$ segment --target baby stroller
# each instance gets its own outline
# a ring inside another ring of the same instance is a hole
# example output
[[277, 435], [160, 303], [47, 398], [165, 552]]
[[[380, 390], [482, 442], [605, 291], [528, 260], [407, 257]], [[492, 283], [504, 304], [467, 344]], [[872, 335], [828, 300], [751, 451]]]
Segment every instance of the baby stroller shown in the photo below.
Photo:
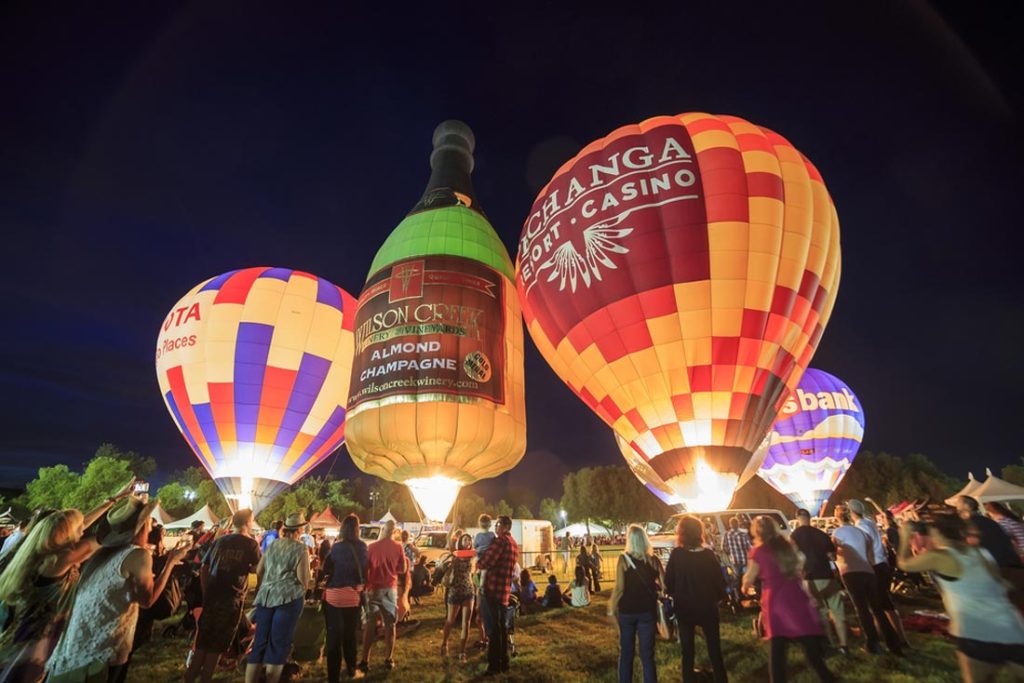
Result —
[[734, 615], [739, 615], [743, 608], [741, 594], [741, 587], [742, 577], [738, 576], [736, 569], [729, 563], [719, 563], [725, 580], [725, 589], [726, 595], [723, 602], [725, 606]]

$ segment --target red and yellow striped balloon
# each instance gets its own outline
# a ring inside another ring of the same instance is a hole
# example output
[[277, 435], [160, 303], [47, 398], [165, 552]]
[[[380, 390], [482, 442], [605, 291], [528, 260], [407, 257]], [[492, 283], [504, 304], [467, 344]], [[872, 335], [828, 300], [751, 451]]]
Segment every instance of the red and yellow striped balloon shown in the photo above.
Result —
[[536, 199], [521, 238], [516, 274], [528, 330], [544, 357], [571, 389], [646, 460], [691, 510], [728, 505], [741, 474], [812, 357], [831, 312], [840, 276], [839, 226], [835, 209], [818, 170], [780, 135], [736, 117], [689, 112], [626, 126], [591, 144], [562, 166]]
[[232, 509], [250, 507], [259, 512], [279, 491], [297, 480], [337, 449], [343, 441], [347, 399], [354, 347], [355, 298], [337, 286], [315, 275], [290, 269], [260, 267], [228, 272], [197, 285], [176, 304], [165, 320], [157, 340], [156, 367], [160, 389], [168, 409], [187, 442], [219, 486]]

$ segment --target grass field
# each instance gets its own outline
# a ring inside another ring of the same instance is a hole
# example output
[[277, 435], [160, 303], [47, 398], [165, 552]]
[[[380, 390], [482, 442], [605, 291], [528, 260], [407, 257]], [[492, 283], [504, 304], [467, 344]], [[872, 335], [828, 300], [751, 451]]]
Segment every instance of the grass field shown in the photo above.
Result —
[[[617, 636], [605, 614], [608, 589], [588, 609], [567, 608], [519, 618], [515, 637], [520, 654], [512, 660], [512, 671], [500, 681], [584, 681], [591, 683], [616, 680]], [[370, 681], [469, 681], [478, 679], [487, 663], [482, 652], [476, 649], [467, 664], [460, 664], [454, 656], [447, 662], [439, 656], [443, 612], [439, 597], [433, 596], [413, 611], [420, 624], [414, 631], [400, 638], [396, 650], [397, 669], [384, 672], [378, 648], [371, 657]], [[827, 663], [840, 680], [861, 683], [887, 682], [900, 683], [952, 683], [960, 680], [952, 647], [944, 638], [911, 633], [912, 649], [903, 660], [887, 655], [875, 657], [862, 652], [831, 656]], [[725, 659], [731, 682], [768, 682], [767, 646], [752, 635], [749, 615], [739, 617], [723, 616], [722, 636]], [[156, 639], [135, 655], [129, 680], [150, 683], [181, 680], [187, 641], [182, 637]], [[659, 680], [680, 680], [680, 660], [678, 643], [658, 642], [657, 653]], [[791, 682], [816, 682], [797, 648], [791, 648]], [[326, 681], [323, 662], [305, 665], [297, 680], [310, 683]], [[699, 639], [697, 667], [710, 669]], [[241, 673], [218, 675], [216, 681], [243, 681]], [[634, 679], [640, 681], [640, 668], [636, 663]], [[999, 681], [1011, 681], [1007, 675]]]

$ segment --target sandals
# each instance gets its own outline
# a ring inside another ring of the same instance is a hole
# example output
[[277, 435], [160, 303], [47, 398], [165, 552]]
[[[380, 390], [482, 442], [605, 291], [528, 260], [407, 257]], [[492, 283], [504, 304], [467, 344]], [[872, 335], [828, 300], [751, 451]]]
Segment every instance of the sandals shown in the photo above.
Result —
[[441, 657], [444, 658], [448, 657], [449, 653], [449, 651], [447, 643], [443, 643], [440, 649]]

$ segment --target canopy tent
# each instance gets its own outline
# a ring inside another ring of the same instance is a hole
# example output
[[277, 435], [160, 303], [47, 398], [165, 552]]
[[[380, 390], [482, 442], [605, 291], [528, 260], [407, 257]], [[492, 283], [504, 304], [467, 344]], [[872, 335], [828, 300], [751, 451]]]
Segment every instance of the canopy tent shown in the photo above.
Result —
[[322, 530], [326, 535], [335, 537], [339, 535], [341, 523], [328, 506], [323, 511], [312, 516], [309, 521], [310, 528], [316, 530]]
[[219, 523], [219, 518], [215, 515], [208, 504], [193, 514], [183, 519], [178, 520], [165, 525], [165, 529], [169, 530], [186, 529], [191, 528], [192, 523], [196, 521], [201, 521], [205, 523], [208, 528]]
[[1024, 500], [1024, 487], [1013, 484], [991, 474], [991, 471], [987, 470], [988, 478], [970, 493], [965, 495], [969, 495], [982, 503], [1015, 501]]
[[393, 515], [389, 509], [378, 521], [387, 523], [385, 522], [391, 521], [397, 524], [398, 522], [397, 518]]
[[165, 527], [175, 521], [173, 517], [162, 508], [158, 501], [156, 506], [150, 514], [154, 524], [159, 524]]
[[[969, 472], [968, 475], [969, 478], [967, 483], [959, 492], [948, 498], [944, 502], [948, 505], [955, 506], [957, 497], [962, 495], [973, 496], [973, 492], [983, 484], [973, 477], [973, 473]], [[990, 471], [986, 470], [990, 475], [991, 475]]]
[[564, 537], [567, 531], [573, 537], [585, 537], [588, 533], [592, 536], [598, 535], [607, 536], [611, 536], [613, 532], [607, 528], [597, 523], [590, 523], [588, 531], [588, 525], [584, 523], [575, 523], [553, 532], [556, 539]]

